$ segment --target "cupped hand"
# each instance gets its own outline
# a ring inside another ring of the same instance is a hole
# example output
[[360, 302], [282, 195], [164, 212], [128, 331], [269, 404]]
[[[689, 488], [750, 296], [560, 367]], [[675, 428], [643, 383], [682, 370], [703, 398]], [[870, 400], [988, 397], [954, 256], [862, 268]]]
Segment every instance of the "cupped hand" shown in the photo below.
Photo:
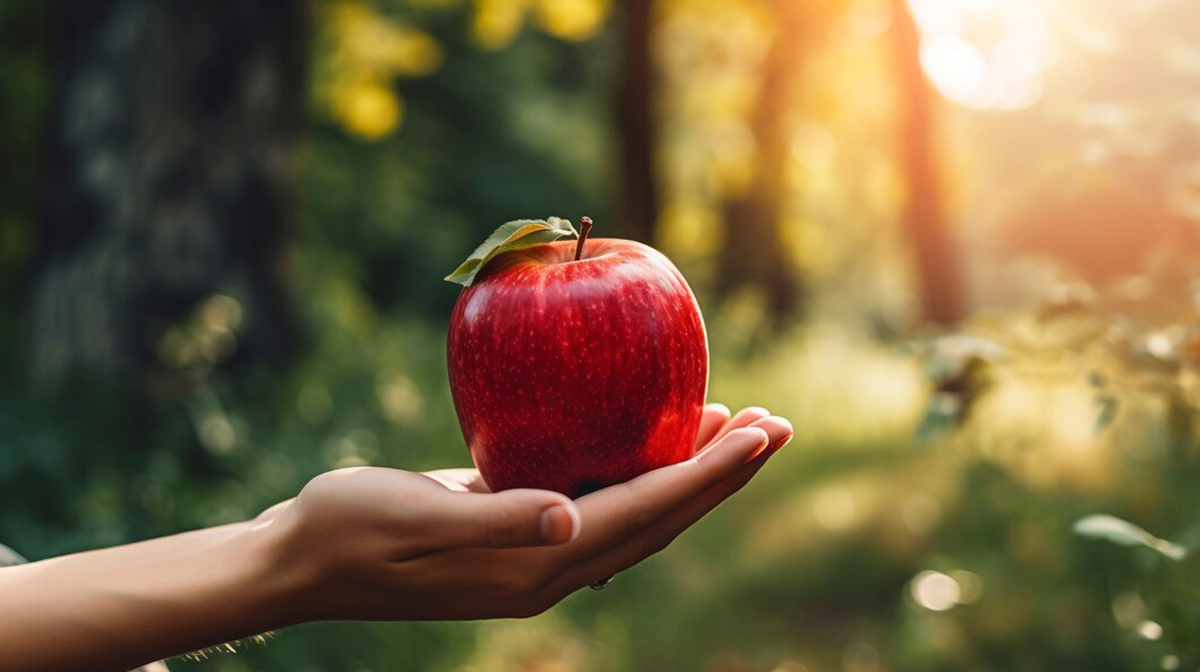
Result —
[[731, 418], [728, 409], [716, 404], [705, 407], [694, 458], [572, 500], [558, 493], [520, 488], [492, 494], [474, 469], [455, 469], [421, 473], [368, 467], [337, 470], [314, 478], [296, 498], [265, 511], [255, 522], [273, 535], [278, 579], [288, 586], [284, 618], [290, 621], [340, 619], [381, 620], [448, 620], [530, 616], [545, 610], [575, 590], [608, 577], [665, 548], [675, 537], [744, 485], [794, 433], [788, 421], [759, 408], [746, 408]]

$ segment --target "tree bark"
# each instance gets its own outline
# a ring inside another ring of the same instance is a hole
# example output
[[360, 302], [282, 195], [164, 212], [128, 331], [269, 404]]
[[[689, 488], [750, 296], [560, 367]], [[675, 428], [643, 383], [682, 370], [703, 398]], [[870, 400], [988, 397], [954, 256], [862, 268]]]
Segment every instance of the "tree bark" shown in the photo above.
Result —
[[31, 280], [33, 370], [38, 379], [53, 379], [82, 370], [109, 375], [140, 374], [153, 366], [155, 346], [163, 326], [188, 313], [200, 298], [218, 290], [240, 299], [248, 322], [238, 335], [240, 357], [276, 361], [288, 354], [292, 342], [289, 317], [278, 274], [278, 257], [286, 228], [291, 145], [302, 117], [307, 40], [305, 4], [297, 0], [213, 0], [197, 3], [175, 0], [61, 0], [55, 8], [60, 36], [57, 83], [47, 135], [47, 165], [39, 256]]
[[616, 116], [619, 141], [619, 180], [621, 189], [620, 230], [624, 236], [650, 245], [654, 245], [659, 205], [656, 164], [658, 137], [657, 119], [654, 107], [657, 78], [651, 46], [651, 22], [655, 3], [651, 0], [619, 0], [618, 7], [620, 58]]
[[785, 180], [791, 131], [787, 113], [796, 82], [795, 72], [804, 53], [805, 24], [804, 3], [791, 0], [774, 0], [770, 3], [777, 30], [765, 59], [759, 93], [749, 124], [757, 149], [757, 159], [751, 184], [745, 192], [726, 197], [721, 205], [724, 239], [717, 262], [717, 293], [724, 297], [743, 286], [763, 292], [770, 315], [778, 320], [798, 313], [802, 299], [801, 281], [788, 253], [782, 235], [784, 202], [787, 192]]
[[917, 28], [904, 0], [892, 0], [894, 58], [899, 95], [898, 122], [900, 159], [907, 188], [907, 198], [902, 218], [902, 226], [911, 244], [924, 314], [929, 321], [944, 325], [954, 324], [962, 318], [961, 281], [956, 251], [949, 234], [942, 208], [935, 156], [934, 115], [934, 93], [923, 73], [919, 58], [920, 40]]

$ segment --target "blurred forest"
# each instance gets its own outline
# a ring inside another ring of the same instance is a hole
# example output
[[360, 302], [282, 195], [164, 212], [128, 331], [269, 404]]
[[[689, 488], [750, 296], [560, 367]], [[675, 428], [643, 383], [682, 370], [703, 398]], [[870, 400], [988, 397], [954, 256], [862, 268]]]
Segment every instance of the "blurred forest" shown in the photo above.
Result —
[[500, 222], [536, 216], [595, 217], [598, 234], [649, 241], [678, 263], [701, 299], [713, 352], [710, 398], [733, 407], [759, 403], [794, 420], [798, 439], [741, 495], [602, 593], [585, 591], [533, 620], [443, 624], [315, 624], [171, 668], [209, 670], [526, 672], [687, 671], [1196, 670], [1200, 663], [1200, 438], [1200, 8], [1186, 0], [260, 0], [1, 1], [0, 17], [0, 349], [0, 540], [33, 559], [247, 518], [327, 469], [368, 463], [415, 470], [469, 464], [446, 386], [443, 337], [458, 287], [440, 281]]

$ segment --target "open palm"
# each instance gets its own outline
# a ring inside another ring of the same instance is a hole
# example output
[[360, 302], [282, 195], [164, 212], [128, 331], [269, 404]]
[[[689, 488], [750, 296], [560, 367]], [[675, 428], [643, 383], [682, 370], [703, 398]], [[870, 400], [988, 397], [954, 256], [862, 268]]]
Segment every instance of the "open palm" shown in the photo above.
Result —
[[339, 618], [403, 620], [456, 619], [526, 616], [539, 613], [581, 587], [605, 579], [666, 547], [674, 538], [747, 483], [774, 452], [793, 436], [789, 422], [760, 408], [746, 408], [733, 417], [725, 407], [714, 403], [705, 408], [692, 459], [647, 473], [628, 482], [604, 488], [573, 501], [556, 492], [518, 489], [492, 493], [475, 469], [450, 469], [421, 473], [379, 468], [358, 468], [333, 471], [315, 478], [298, 497], [263, 513], [260, 523], [279, 527], [301, 599], [295, 612], [300, 620]]

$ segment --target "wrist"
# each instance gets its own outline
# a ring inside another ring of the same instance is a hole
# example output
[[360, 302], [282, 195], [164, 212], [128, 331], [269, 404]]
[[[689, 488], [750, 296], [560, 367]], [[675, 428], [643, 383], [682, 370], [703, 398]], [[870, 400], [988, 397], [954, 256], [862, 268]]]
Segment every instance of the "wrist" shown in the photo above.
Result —
[[254, 599], [253, 611], [267, 617], [261, 629], [271, 630], [320, 618], [309, 599], [319, 582], [315, 571], [307, 565], [296, 544], [296, 526], [290, 511], [286, 510], [266, 521], [250, 520], [230, 541], [232, 547], [229, 552], [241, 560], [243, 579], [247, 586], [253, 587]]

